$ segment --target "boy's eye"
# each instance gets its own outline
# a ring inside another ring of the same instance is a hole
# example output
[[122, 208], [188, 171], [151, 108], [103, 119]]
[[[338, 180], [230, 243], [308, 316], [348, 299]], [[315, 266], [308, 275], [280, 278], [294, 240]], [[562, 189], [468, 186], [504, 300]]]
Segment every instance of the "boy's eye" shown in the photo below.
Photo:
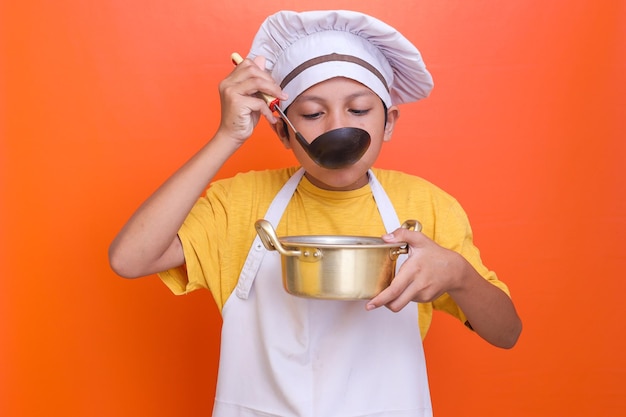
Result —
[[[302, 114], [302, 118], [310, 120], [314, 120], [319, 118], [323, 116], [325, 112], [321, 111], [320, 112], [310, 113], [304, 113]], [[361, 116], [365, 115], [369, 113], [371, 109], [367, 108], [368, 109], [350, 109], [347, 111], [356, 116]]]

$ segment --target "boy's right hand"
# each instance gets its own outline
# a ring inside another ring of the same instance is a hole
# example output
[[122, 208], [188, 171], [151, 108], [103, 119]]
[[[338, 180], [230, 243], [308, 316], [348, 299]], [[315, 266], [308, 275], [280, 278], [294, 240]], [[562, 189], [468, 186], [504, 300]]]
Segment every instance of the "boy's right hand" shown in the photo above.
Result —
[[287, 98], [280, 88], [265, 69], [265, 57], [259, 56], [252, 60], [246, 59], [238, 65], [234, 69], [219, 85], [219, 89], [221, 104], [221, 120], [218, 133], [231, 138], [241, 144], [250, 137], [258, 121], [261, 114], [265, 116], [271, 124], [275, 124], [278, 120], [263, 99], [256, 96], [256, 93], [261, 92], [283, 99]]

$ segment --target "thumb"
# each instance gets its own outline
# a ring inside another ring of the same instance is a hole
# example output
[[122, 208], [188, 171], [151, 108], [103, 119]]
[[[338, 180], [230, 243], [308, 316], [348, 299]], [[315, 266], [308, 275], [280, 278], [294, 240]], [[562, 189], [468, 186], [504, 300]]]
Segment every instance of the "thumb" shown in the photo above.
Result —
[[406, 242], [410, 245], [416, 244], [421, 240], [422, 236], [421, 232], [415, 231], [410, 230], [405, 228], [399, 228], [388, 234], [383, 235], [382, 238], [385, 242], [390, 243]]
[[383, 240], [389, 243], [393, 243], [403, 241], [405, 241], [405, 235], [408, 230], [403, 228], [398, 228], [392, 232], [384, 235], [382, 237]]

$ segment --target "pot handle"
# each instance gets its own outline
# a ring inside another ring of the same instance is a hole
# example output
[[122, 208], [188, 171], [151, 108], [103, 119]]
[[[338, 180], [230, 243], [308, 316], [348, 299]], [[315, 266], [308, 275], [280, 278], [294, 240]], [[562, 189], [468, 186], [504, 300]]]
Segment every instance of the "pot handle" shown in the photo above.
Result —
[[281, 254], [285, 256], [294, 256], [298, 257], [301, 255], [301, 251], [295, 250], [288, 250], [283, 247], [279, 240], [273, 227], [269, 221], [262, 219], [260, 219], [255, 222], [255, 229], [263, 244], [267, 250], [277, 250]]
[[[401, 226], [403, 228], [416, 231], [421, 233], [422, 227], [420, 222], [416, 220], [410, 219], [404, 222]], [[402, 254], [408, 254], [409, 249], [409, 245], [405, 243], [405, 245], [396, 249], [392, 250], [391, 256], [393, 260]]]
[[404, 222], [401, 226], [403, 228], [416, 231], [421, 232], [422, 228], [422, 226], [420, 222], [416, 220], [410, 219]]

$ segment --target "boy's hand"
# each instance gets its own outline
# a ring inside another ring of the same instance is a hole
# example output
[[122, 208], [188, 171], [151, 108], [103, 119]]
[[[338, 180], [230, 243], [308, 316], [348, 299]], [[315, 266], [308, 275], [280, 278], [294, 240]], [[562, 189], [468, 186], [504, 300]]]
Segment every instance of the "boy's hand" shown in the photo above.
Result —
[[398, 273], [387, 288], [367, 303], [366, 308], [370, 311], [383, 305], [395, 312], [399, 311], [412, 301], [419, 302], [429, 302], [434, 300], [457, 285], [463, 272], [465, 260], [456, 252], [443, 248], [420, 232], [400, 228], [382, 238], [388, 243], [407, 242], [409, 246], [408, 258], [401, 267]]
[[234, 69], [219, 85], [219, 89], [221, 104], [221, 122], [219, 128], [219, 132], [241, 143], [250, 137], [262, 113], [272, 125], [278, 121], [264, 100], [254, 95], [259, 91], [282, 99], [286, 98], [279, 87], [265, 69], [265, 57], [259, 56], [252, 60], [246, 59], [238, 65]]

